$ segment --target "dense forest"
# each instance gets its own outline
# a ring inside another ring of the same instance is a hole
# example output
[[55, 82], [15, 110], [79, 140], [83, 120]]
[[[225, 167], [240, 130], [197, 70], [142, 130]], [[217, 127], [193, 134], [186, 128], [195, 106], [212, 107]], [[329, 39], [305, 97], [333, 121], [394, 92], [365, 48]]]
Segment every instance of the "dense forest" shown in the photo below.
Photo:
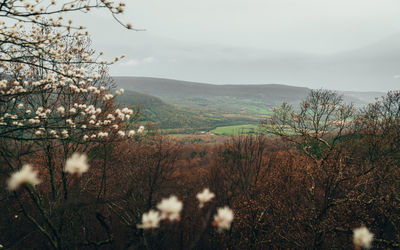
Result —
[[[306, 248], [352, 248], [352, 229], [365, 225], [374, 233], [374, 248], [399, 248], [399, 152], [400, 92], [390, 92], [382, 99], [359, 111], [343, 103], [340, 96], [330, 91], [319, 90], [312, 92], [300, 105], [301, 109], [294, 111], [286, 103], [260, 124], [264, 134], [238, 134], [219, 144], [185, 143], [179, 140], [160, 134], [158, 129], [148, 129], [125, 140], [106, 139], [101, 142], [81, 144], [57, 140], [23, 145], [8, 142], [7, 151], [3, 148], [2, 166], [15, 162], [28, 162], [36, 167], [42, 179], [53, 168], [55, 175], [36, 186], [28, 185], [11, 193], [4, 187], [2, 193], [2, 245], [19, 250], [28, 245], [32, 248], [84, 248], [181, 249]], [[178, 222], [173, 220], [162, 222], [153, 229], [141, 230], [142, 214], [158, 206], [160, 201], [173, 194], [184, 203]], [[87, 151], [89, 168], [88, 173], [70, 178], [63, 185], [63, 168], [66, 150]], [[227, 204], [232, 210], [235, 218], [229, 230], [221, 231], [214, 227], [212, 214]], [[200, 209], [195, 195], [207, 187], [216, 195]], [[5, 184], [9, 170], [5, 168], [2, 177]]]

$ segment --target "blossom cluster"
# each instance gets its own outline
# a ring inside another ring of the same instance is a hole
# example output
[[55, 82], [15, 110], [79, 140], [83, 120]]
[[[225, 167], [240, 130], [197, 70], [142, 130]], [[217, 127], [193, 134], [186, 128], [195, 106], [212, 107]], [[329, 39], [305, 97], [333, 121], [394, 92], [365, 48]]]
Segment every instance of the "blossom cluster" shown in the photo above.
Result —
[[[138, 224], [138, 228], [147, 229], [158, 228], [160, 225], [160, 221], [164, 219], [168, 219], [170, 221], [174, 221], [179, 220], [181, 211], [183, 207], [182, 201], [181, 203], [176, 196], [172, 196], [162, 200], [157, 206], [158, 211], [152, 209], [148, 212], [143, 214], [142, 219], [142, 224]], [[225, 206], [225, 207], [217, 209], [217, 213], [214, 217], [214, 221], [220, 233], [223, 230], [229, 230], [234, 217], [233, 212], [229, 207]], [[216, 196], [207, 188], [202, 191], [202, 192], [197, 194], [196, 196], [199, 201], [201, 207], [203, 207], [205, 203], [209, 202]]]
[[[83, 26], [74, 24], [72, 20], [67, 20], [61, 15], [66, 12], [82, 11], [87, 12], [93, 9], [102, 8], [108, 9], [117, 20], [116, 14], [123, 13], [126, 4], [120, 1], [101, 0], [73, 0], [68, 2], [56, 0], [20, 0], [9, 1], [0, 8], [0, 14], [3, 18], [0, 22], [0, 101], [0, 136], [16, 139], [65, 139], [77, 140], [98, 138], [98, 132], [104, 132], [100, 138], [104, 138], [105, 133], [117, 136], [122, 134], [119, 130], [126, 129], [119, 124], [123, 121], [128, 121], [135, 116], [135, 112], [129, 108], [115, 109], [113, 102], [115, 95], [111, 92], [112, 80], [107, 74], [107, 66], [125, 57], [124, 55], [107, 61], [102, 58], [103, 52], [97, 53], [90, 48], [91, 41], [88, 33]], [[121, 89], [114, 92], [118, 95], [123, 94], [125, 90]]]
[[[91, 57], [95, 54], [87, 47], [90, 41], [87, 35], [77, 32], [69, 37], [63, 37], [59, 32], [43, 30], [42, 26], [34, 26], [28, 33], [15, 28], [8, 47], [1, 49], [13, 51], [6, 54], [0, 53], [0, 61], [4, 61], [0, 66], [0, 102], [5, 104], [0, 106], [0, 135], [10, 138], [19, 139], [57, 139], [83, 141], [102, 139], [111, 136], [119, 137], [132, 136], [133, 134], [127, 126], [136, 115], [135, 111], [127, 107], [117, 108], [113, 102], [115, 96], [111, 92], [112, 80], [107, 74], [103, 65], [93, 64], [98, 59]], [[19, 42], [32, 43], [39, 45], [26, 51], [22, 50], [15, 44]], [[14, 60], [13, 57], [32, 58], [30, 62]], [[6, 24], [0, 24], [0, 29], [10, 30]], [[123, 94], [125, 90], [119, 89], [116, 94]], [[38, 68], [42, 69], [42, 73], [38, 75]], [[138, 133], [143, 132], [143, 129], [139, 128]], [[41, 55], [36, 55], [39, 50]]]
[[[18, 190], [22, 185], [26, 185], [35, 186], [41, 183], [38, 175], [38, 171], [33, 169], [32, 165], [28, 164], [24, 164], [20, 170], [13, 172], [7, 182], [8, 189], [12, 191]], [[75, 153], [69, 158], [68, 158], [65, 164], [64, 172], [74, 175], [80, 176], [84, 173], [88, 171], [89, 167], [87, 160], [87, 156], [84, 154]]]
[[158, 207], [159, 211], [151, 210], [147, 213], [143, 214], [142, 219], [142, 224], [138, 225], [138, 228], [148, 229], [152, 228], [156, 228], [159, 227], [159, 224], [162, 219], [167, 219], [170, 221], [179, 220], [180, 216], [180, 213], [183, 207], [183, 203], [175, 196], [171, 196], [171, 197], [163, 199], [162, 200], [161, 202], [157, 204], [157, 209]]

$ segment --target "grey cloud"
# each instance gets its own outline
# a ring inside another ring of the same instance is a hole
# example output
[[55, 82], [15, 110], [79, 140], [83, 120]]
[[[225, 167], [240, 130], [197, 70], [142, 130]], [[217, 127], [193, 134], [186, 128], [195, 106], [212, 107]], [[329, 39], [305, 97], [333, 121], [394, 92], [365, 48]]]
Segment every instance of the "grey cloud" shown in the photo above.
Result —
[[[114, 65], [111, 69], [112, 75], [127, 75], [163, 77], [220, 84], [272, 83], [289, 84], [314, 88], [322, 87], [345, 90], [372, 90], [385, 91], [389, 89], [398, 89], [400, 79], [394, 76], [400, 75], [399, 36], [394, 34], [400, 33], [400, 15], [396, 14], [400, 4], [397, 0], [335, 0], [217, 0], [190, 1], [186, 0], [151, 0], [143, 1], [129, 0], [127, 12], [120, 18], [124, 21], [133, 23], [135, 27], [148, 29], [144, 32], [126, 31], [116, 23], [106, 13], [98, 12], [79, 20], [89, 28], [93, 37], [93, 44], [96, 49], [102, 50], [111, 58], [117, 55], [126, 54], [127, 58], [119, 64]], [[155, 58], [151, 63], [141, 62], [146, 58]]]

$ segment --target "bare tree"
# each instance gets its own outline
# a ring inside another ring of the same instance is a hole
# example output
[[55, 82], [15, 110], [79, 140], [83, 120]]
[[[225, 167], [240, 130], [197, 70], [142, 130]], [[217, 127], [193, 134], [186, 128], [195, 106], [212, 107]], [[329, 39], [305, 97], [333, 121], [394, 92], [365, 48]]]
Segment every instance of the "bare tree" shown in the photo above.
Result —
[[357, 120], [357, 131], [359, 139], [356, 157], [360, 160], [360, 165], [368, 166], [371, 172], [367, 179], [357, 187], [359, 195], [359, 199], [363, 201], [362, 205], [367, 207], [369, 211], [367, 221], [371, 220], [378, 225], [375, 230], [379, 232], [376, 237], [376, 242], [383, 247], [387, 247], [394, 248], [399, 247], [399, 235], [400, 229], [398, 207], [400, 203], [400, 179], [399, 181], [400, 171], [399, 165], [400, 157], [399, 151], [400, 145], [400, 91], [390, 91], [384, 96], [361, 111]]
[[[265, 178], [267, 162], [266, 158], [267, 142], [265, 137], [261, 135], [248, 135], [240, 134], [236, 136], [233, 136], [217, 149], [218, 155], [213, 169], [218, 172], [217, 177], [221, 181], [227, 185], [229, 185], [224, 188], [231, 193], [245, 193], [259, 184]], [[223, 190], [221, 189], [215, 188], [214, 190]]]
[[345, 146], [348, 143], [354, 132], [353, 125], [355, 110], [352, 105], [348, 105], [344, 103], [342, 97], [333, 91], [323, 90], [312, 90], [304, 101], [302, 101], [297, 110], [284, 102], [280, 108], [275, 109], [273, 115], [261, 123], [261, 125], [267, 133], [277, 135], [287, 142], [288, 142], [308, 158], [303, 170], [307, 177], [308, 189], [303, 191], [308, 195], [311, 215], [310, 222], [311, 231], [313, 235], [313, 242], [310, 246], [318, 248], [322, 246], [325, 235], [332, 232], [336, 224], [330, 224], [325, 222], [333, 208], [344, 202], [349, 201], [345, 194], [341, 188], [341, 185], [350, 180], [355, 181], [354, 178], [366, 173], [371, 170], [366, 168], [360, 169], [355, 173], [353, 168], [349, 162]]

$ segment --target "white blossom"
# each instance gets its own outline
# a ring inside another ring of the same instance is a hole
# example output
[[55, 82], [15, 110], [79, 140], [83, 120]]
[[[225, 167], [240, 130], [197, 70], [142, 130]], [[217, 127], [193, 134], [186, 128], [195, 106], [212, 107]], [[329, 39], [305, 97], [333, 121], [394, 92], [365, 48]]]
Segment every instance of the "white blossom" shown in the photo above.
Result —
[[157, 208], [161, 211], [161, 219], [168, 219], [171, 221], [175, 220], [179, 220], [181, 209], [182, 211], [183, 204], [176, 196], [172, 196], [169, 198], [163, 198], [161, 202], [157, 204]]
[[122, 109], [121, 112], [125, 114], [133, 114], [133, 110], [126, 107]]
[[133, 137], [135, 135], [135, 131], [134, 130], [130, 130], [128, 133], [128, 137]]
[[122, 120], [126, 119], [125, 118], [125, 113], [120, 110], [121, 109], [116, 109], [115, 112], [117, 114], [118, 118], [120, 118]]
[[234, 217], [233, 212], [228, 206], [225, 206], [225, 207], [217, 209], [217, 213], [218, 214], [214, 215], [214, 220], [220, 232], [225, 229], [225, 230], [229, 230]]
[[121, 89], [116, 91], [116, 94], [119, 95], [120, 95], [124, 93], [124, 89], [122, 87]]
[[353, 230], [353, 243], [357, 246], [367, 249], [371, 248], [371, 246], [374, 236], [364, 225], [363, 227], [357, 228]]
[[140, 126], [137, 132], [140, 133], [142, 133], [144, 131], [145, 127], [144, 126]]
[[115, 120], [115, 116], [111, 114], [108, 114], [107, 119]]
[[73, 153], [71, 157], [68, 159], [67, 160], [65, 166], [64, 171], [71, 174], [76, 174], [79, 176], [88, 171], [89, 167], [88, 163], [87, 162], [87, 157], [85, 154]]
[[98, 135], [99, 138], [108, 137], [108, 132], [99, 132]]
[[69, 136], [69, 135], [67, 130], [63, 130], [61, 133], [64, 138], [68, 138]]
[[61, 113], [59, 114], [64, 114], [65, 110], [65, 108], [61, 106], [58, 108], [57, 107], [57, 112]]
[[147, 213], [144, 213], [142, 217], [142, 224], [137, 225], [138, 228], [149, 229], [153, 228], [157, 228], [159, 227], [159, 223], [161, 219], [160, 213], [159, 211], [151, 210]]
[[22, 184], [28, 184], [33, 186], [37, 185], [41, 182], [40, 181], [38, 177], [38, 172], [37, 170], [33, 170], [32, 166], [30, 164], [26, 164], [18, 171], [14, 172], [8, 180], [7, 185], [8, 183], [8, 189], [11, 190], [15, 190], [19, 188]]
[[203, 191], [203, 192], [197, 194], [196, 197], [199, 201], [199, 206], [201, 209], [204, 205], [204, 204], [208, 202], [215, 197], [215, 194], [211, 192], [210, 191], [208, 188], [205, 188]]
[[105, 95], [104, 95], [103, 99], [106, 101], [112, 99], [113, 98], [113, 94], [107, 94]]

